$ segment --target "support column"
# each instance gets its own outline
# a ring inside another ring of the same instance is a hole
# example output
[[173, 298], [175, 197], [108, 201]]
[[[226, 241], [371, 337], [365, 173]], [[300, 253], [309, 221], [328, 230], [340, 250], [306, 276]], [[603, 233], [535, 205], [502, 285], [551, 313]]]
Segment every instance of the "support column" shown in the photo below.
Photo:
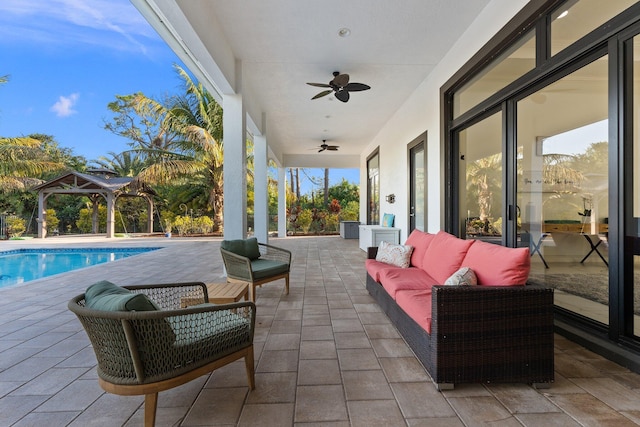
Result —
[[268, 179], [267, 168], [268, 164], [267, 143], [265, 136], [254, 136], [254, 227], [255, 237], [262, 243], [268, 243], [269, 211], [268, 184]]
[[287, 217], [286, 210], [287, 206], [286, 195], [287, 186], [286, 179], [286, 169], [280, 166], [278, 169], [278, 237], [287, 237]]
[[246, 151], [246, 119], [242, 95], [230, 94], [225, 94], [223, 99], [224, 157], [223, 175], [224, 181], [223, 189], [224, 193], [223, 226], [225, 239], [244, 239], [246, 235]]
[[47, 231], [46, 228], [47, 227], [46, 220], [46, 198], [43, 191], [39, 191], [38, 196], [38, 238], [46, 238]]
[[153, 223], [154, 207], [153, 200], [149, 197], [144, 197], [147, 201], [148, 206], [147, 213], [147, 233], [152, 235], [153, 231]]
[[108, 238], [113, 238], [115, 234], [114, 223], [115, 225], [115, 199], [113, 193], [107, 193], [107, 213], [106, 236]]
[[100, 196], [99, 195], [95, 195], [95, 196], [90, 197], [90, 199], [92, 203], [92, 234], [98, 234], [99, 232], [99, 200]]

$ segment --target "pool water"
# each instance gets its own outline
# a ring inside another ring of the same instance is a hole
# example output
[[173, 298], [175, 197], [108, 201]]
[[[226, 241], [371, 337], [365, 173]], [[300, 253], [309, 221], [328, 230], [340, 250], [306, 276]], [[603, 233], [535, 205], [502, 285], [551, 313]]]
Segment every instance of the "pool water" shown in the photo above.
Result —
[[60, 249], [23, 249], [0, 252], [0, 288], [18, 284], [103, 263], [110, 262], [158, 249], [157, 247], [145, 247], [143, 248], [92, 248]]

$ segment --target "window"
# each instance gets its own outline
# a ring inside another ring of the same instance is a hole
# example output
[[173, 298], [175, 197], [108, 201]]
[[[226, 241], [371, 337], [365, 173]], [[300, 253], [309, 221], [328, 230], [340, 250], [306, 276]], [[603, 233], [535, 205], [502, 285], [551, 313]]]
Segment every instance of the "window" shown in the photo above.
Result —
[[367, 202], [368, 206], [367, 211], [367, 224], [380, 224], [380, 188], [379, 165], [379, 152], [377, 149], [367, 160]]
[[454, 118], [458, 117], [473, 107], [509, 84], [535, 67], [535, 33], [531, 31], [486, 67], [470, 81], [454, 93]]
[[636, 0], [618, 0], [614, 1], [592, 0], [572, 0], [565, 3], [551, 14], [551, 54], [554, 55], [563, 50], [570, 45], [637, 2]]

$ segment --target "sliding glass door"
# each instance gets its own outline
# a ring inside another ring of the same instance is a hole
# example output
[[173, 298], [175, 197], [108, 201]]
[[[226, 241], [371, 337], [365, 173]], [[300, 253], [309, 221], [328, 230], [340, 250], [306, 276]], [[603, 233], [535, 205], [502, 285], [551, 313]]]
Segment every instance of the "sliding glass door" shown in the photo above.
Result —
[[624, 295], [622, 311], [624, 314], [623, 321], [627, 328], [628, 334], [633, 334], [636, 338], [640, 338], [640, 116], [640, 36], [638, 35], [625, 43], [627, 59], [627, 63], [631, 64], [632, 71], [625, 84], [633, 87], [632, 96], [632, 102], [627, 103], [626, 117], [631, 118], [632, 130], [625, 148], [630, 152], [626, 157], [632, 172], [627, 182], [626, 198], [629, 208], [625, 209], [625, 261], [626, 271], [624, 283], [629, 285], [619, 287], [619, 292]]
[[380, 168], [380, 159], [379, 152], [377, 149], [367, 160], [367, 224], [372, 224], [376, 225], [380, 224], [380, 178], [379, 174]]
[[426, 178], [426, 132], [408, 145], [409, 167], [409, 234], [415, 229], [422, 231], [426, 231], [426, 191], [427, 187]]
[[566, 309], [604, 324], [608, 323], [609, 285], [608, 252], [608, 205], [609, 199], [608, 160], [608, 56], [604, 55], [517, 102], [517, 205], [520, 209], [520, 234], [529, 243], [532, 254], [532, 279], [555, 288], [555, 304]]
[[532, 267], [529, 281], [554, 288], [558, 332], [588, 342], [590, 347], [603, 354], [615, 353], [616, 358], [637, 366], [637, 356], [640, 352], [640, 2], [629, 0], [610, 2], [587, 0], [558, 2], [551, 0], [540, 2], [539, 8], [519, 15], [485, 46], [485, 54], [471, 59], [443, 88], [443, 126], [445, 130], [445, 228], [463, 237], [498, 241], [507, 246], [529, 247]]

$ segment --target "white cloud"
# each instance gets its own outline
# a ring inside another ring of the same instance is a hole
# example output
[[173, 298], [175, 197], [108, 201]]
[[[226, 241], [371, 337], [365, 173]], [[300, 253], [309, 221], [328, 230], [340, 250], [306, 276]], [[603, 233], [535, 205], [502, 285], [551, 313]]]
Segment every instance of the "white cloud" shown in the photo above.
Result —
[[55, 112], [58, 117], [67, 117], [78, 112], [73, 108], [77, 101], [79, 97], [79, 93], [73, 93], [67, 97], [65, 96], [60, 96], [58, 100], [49, 110]]

